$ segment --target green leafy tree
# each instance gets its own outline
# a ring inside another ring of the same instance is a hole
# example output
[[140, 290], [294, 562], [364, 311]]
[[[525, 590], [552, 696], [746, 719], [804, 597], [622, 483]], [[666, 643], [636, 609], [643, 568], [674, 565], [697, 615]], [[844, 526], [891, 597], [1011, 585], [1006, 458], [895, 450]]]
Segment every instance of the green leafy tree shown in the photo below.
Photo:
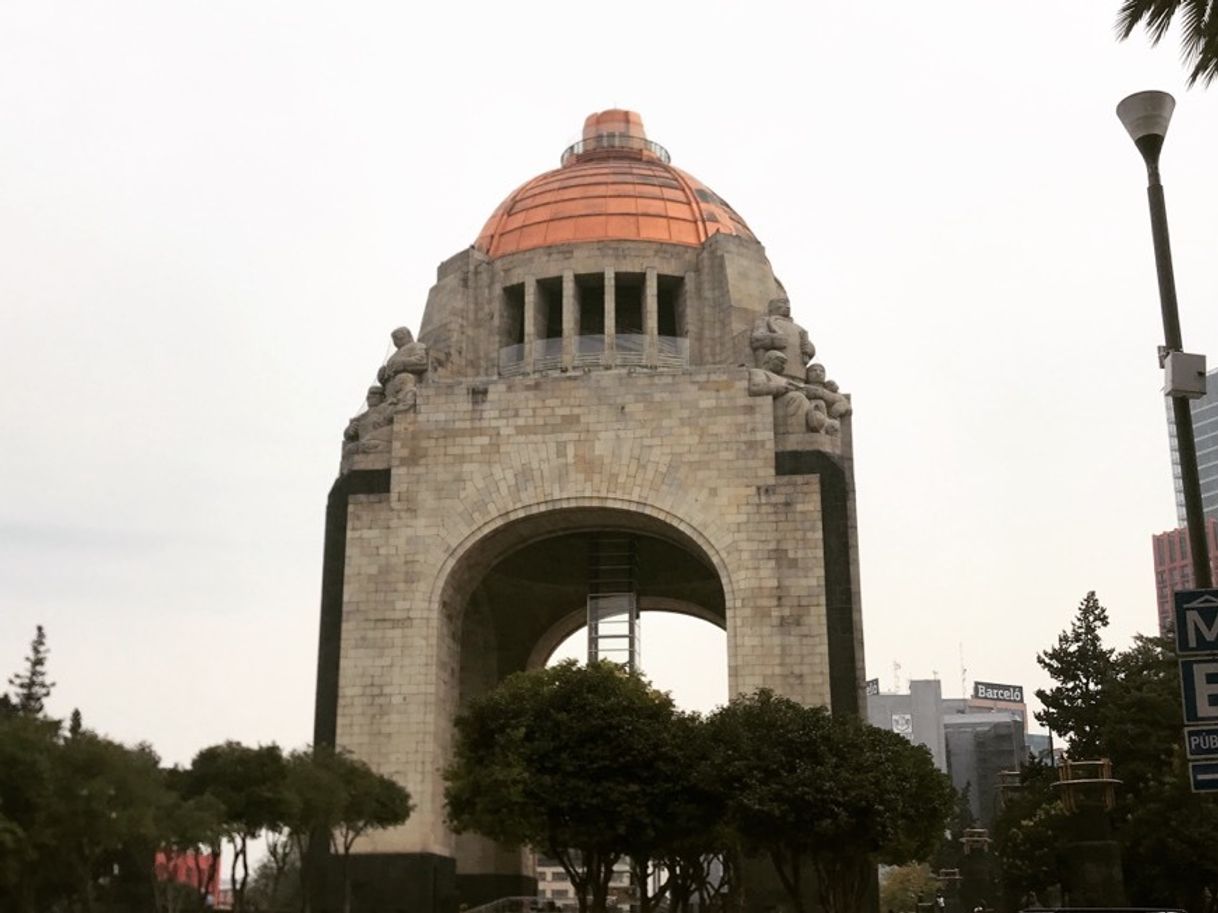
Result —
[[[1120, 782], [1110, 824], [1121, 850], [1126, 893], [1133, 904], [1174, 906], [1212, 913], [1218, 893], [1218, 866], [1212, 848], [1218, 844], [1218, 809], [1208, 797], [1192, 794], [1180, 734], [1181, 707], [1176, 660], [1169, 640], [1138, 636], [1127, 650], [1113, 654], [1097, 648], [1099, 623], [1086, 626], [1076, 620], [1074, 630], [1088, 627], [1091, 662], [1060, 662], [1053, 668], [1055, 709], [1075, 734], [1082, 732], [1089, 757], [1108, 757]], [[1034, 763], [1024, 769], [1022, 789], [1007, 801], [995, 831], [1008, 891], [1015, 897], [1034, 890], [1040, 894], [1061, 880], [1061, 850], [1072, 834], [1070, 820], [1051, 785], [1057, 771]]]
[[230, 741], [203, 749], [193, 759], [189, 775], [192, 796], [208, 795], [217, 800], [223, 810], [222, 827], [233, 850], [230, 874], [233, 889], [235, 913], [243, 913], [245, 890], [249, 881], [248, 842], [266, 830], [279, 828], [290, 813], [289, 797], [285, 788], [286, 766], [283, 754], [277, 745], [250, 747]]
[[[163, 773], [167, 788], [166, 799], [157, 810], [156, 826], [161, 863], [153, 863], [154, 897], [160, 913], [175, 913], [179, 910], [204, 906], [219, 865], [223, 830], [224, 809], [218, 799], [209, 795], [189, 796], [188, 772], [174, 768]], [[189, 883], [180, 882], [175, 877], [181, 863], [188, 863], [180, 867], [191, 874], [193, 880]]]
[[364, 762], [343, 751], [322, 753], [322, 759], [336, 771], [341, 791], [342, 800], [337, 818], [331, 831], [332, 849], [341, 855], [343, 878], [343, 912], [350, 913], [351, 907], [350, 855], [355, 842], [368, 832], [398, 825], [407, 820], [413, 808], [408, 791], [393, 779], [376, 773]]
[[157, 755], [145, 744], [132, 749], [85, 730], [57, 747], [57, 795], [52, 806], [51, 823], [61, 842], [57, 867], [62, 876], [75, 886], [78, 899], [87, 912], [96, 908], [98, 886], [125, 850], [140, 848], [150, 855], [157, 839], [156, 814], [166, 797]]
[[936, 769], [928, 752], [894, 733], [871, 726], [850, 715], [831, 716], [825, 708], [808, 708], [764, 690], [735, 699], [712, 716], [709, 722], [719, 751], [720, 791], [727, 799], [728, 818], [749, 851], [768, 854], [798, 913], [805, 911], [804, 867], [812, 865], [820, 904], [828, 913], [846, 913], [863, 907], [876, 863], [898, 864], [930, 857], [941, 837], [953, 807], [953, 792], [946, 776]]
[[1192, 793], [1180, 735], [1181, 706], [1177, 663], [1170, 640], [1138, 636], [1130, 648], [1115, 656], [1110, 676], [1103, 689], [1100, 737], [1105, 755], [1113, 760], [1115, 775], [1122, 780], [1113, 821], [1122, 850], [1127, 893], [1134, 904], [1163, 903], [1162, 898], [1174, 898], [1176, 904], [1191, 910], [1204, 910], [1218, 902], [1218, 862], [1211, 849], [1218, 844], [1218, 809], [1209, 797]]
[[56, 796], [56, 727], [53, 722], [15, 712], [0, 715], [0, 821], [3, 825], [5, 851], [0, 854], [0, 909], [27, 913], [49, 907], [62, 895], [62, 885], [51, 885], [39, 860], [58, 843], [49, 819]]
[[1190, 69], [1188, 82], [1191, 87], [1199, 81], [1208, 86], [1218, 74], [1218, 4], [1213, 0], [1122, 0], [1116, 27], [1120, 40], [1127, 39], [1139, 25], [1143, 25], [1149, 34], [1152, 44], [1158, 45], [1179, 13], [1182, 62]]
[[1103, 646], [1102, 631], [1108, 624], [1107, 610], [1098, 602], [1095, 592], [1091, 591], [1082, 599], [1069, 629], [1060, 633], [1055, 646], [1037, 655], [1037, 662], [1052, 678], [1055, 684], [1050, 689], [1037, 689], [1036, 695], [1043, 708], [1035, 717], [1054, 732], [1070, 740], [1069, 754], [1076, 759], [1099, 758], [1100, 691], [1112, 671], [1113, 649]]
[[[413, 808], [409, 792], [393, 779], [372, 770], [366, 763], [343, 750], [321, 749], [295, 751], [288, 757], [286, 782], [290, 812], [285, 822], [292, 852], [284, 858], [283, 873], [293, 864], [298, 870], [298, 880], [303, 886], [303, 910], [311, 909], [311, 895], [315, 890], [313, 864], [320, 848], [314, 842], [321, 838], [341, 860], [343, 909], [349, 912], [351, 903], [350, 855], [356, 841], [370, 831], [396, 826], [408, 820]], [[277, 889], [278, 881], [273, 879], [272, 888]]]
[[50, 695], [55, 683], [48, 681], [46, 668], [49, 652], [46, 643], [46, 635], [42, 625], [38, 625], [25, 662], [24, 670], [10, 677], [8, 683], [14, 690], [12, 702], [21, 713], [37, 716], [43, 713], [45, 700]]
[[282, 865], [268, 857], [263, 859], [257, 867], [247, 890], [247, 901], [251, 908], [270, 913], [301, 910], [305, 903], [301, 879], [300, 864], [293, 845], [288, 843], [289, 852]]
[[340, 817], [344, 800], [340, 778], [333, 765], [327, 763], [329, 753], [306, 749], [292, 752], [287, 759], [286, 786], [289, 799], [289, 812], [285, 821], [300, 868], [300, 879], [303, 887], [301, 910], [305, 913], [310, 913], [317, 875], [314, 869], [316, 861], [324, 857], [333, 831]]
[[573, 884], [580, 911], [604, 912], [614, 865], [622, 857], [648, 843], [660, 825], [653, 804], [655, 782], [664, 768], [663, 751], [665, 735], [674, 714], [671, 698], [652, 689], [643, 678], [609, 662], [581, 666], [569, 662], [554, 667], [511, 675], [494, 690], [474, 701], [457, 719], [454, 760], [447, 772], [446, 802], [449, 820], [456, 832], [473, 831], [509, 845], [527, 845], [559, 861]]
[[880, 910], [898, 913], [913, 913], [916, 909], [916, 904], [921, 900], [933, 897], [939, 885], [930, 866], [925, 863], [912, 863], [891, 869], [882, 879], [880, 887]]

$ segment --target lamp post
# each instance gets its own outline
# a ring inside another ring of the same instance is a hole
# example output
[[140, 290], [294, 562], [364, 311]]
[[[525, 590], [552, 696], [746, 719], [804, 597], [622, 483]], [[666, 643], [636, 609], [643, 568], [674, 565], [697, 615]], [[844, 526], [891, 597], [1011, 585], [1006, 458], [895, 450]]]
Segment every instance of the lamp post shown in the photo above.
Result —
[[1163, 189], [1159, 172], [1159, 156], [1175, 104], [1174, 98], [1166, 92], [1144, 91], [1128, 96], [1117, 105], [1117, 114], [1146, 162], [1148, 180], [1148, 197], [1165, 341], [1161, 361], [1167, 372], [1167, 390], [1172, 400], [1195, 587], [1204, 589], [1212, 586], [1207, 538], [1200, 489], [1194, 432], [1189, 398], [1197, 395], [1195, 375], [1199, 364], [1202, 386], [1205, 372], [1203, 356], [1189, 355], [1183, 351]]

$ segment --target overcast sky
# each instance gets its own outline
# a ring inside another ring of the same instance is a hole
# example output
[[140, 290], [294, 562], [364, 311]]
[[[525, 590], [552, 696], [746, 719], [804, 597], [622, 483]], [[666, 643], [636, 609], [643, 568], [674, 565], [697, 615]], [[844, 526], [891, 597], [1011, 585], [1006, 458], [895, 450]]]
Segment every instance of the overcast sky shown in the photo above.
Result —
[[[399, 324], [416, 328], [438, 263], [469, 245], [498, 202], [524, 180], [553, 167], [588, 113], [618, 105], [641, 112], [650, 136], [736, 208], [759, 237], [830, 372], [853, 397], [867, 670], [884, 683], [939, 674], [947, 695], [960, 694], [962, 647], [968, 679], [1043, 685], [1035, 660], [1093, 588], [1111, 612], [1113, 645], [1156, 626], [1150, 535], [1175, 523], [1157, 346], [1162, 340], [1141, 161], [1112, 111], [1126, 93], [1159, 87], [1179, 99], [1163, 162], [1186, 349], [1218, 355], [1218, 90], [1186, 90], [1174, 36], [1153, 50], [1142, 33], [1119, 45], [1111, 32], [1118, 0], [845, 4], [583, 3], [50, 2], [0, 2], [0, 672], [16, 671], [37, 623], [49, 631], [54, 714], [81, 707], [86, 723], [123, 740], [148, 739], [174, 763], [223, 738], [302, 745], [311, 734], [324, 507], [343, 432]], [[645, 641], [649, 668], [666, 684], [721, 666], [721, 634], [672, 650], [657, 628]], [[689, 702], [713, 702], [725, 686], [698, 678]]]

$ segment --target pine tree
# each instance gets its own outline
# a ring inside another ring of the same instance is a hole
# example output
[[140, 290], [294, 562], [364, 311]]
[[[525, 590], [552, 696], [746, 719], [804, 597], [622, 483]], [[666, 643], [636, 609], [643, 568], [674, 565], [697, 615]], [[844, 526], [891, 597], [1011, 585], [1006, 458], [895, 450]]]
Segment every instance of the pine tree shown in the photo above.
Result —
[[71, 715], [70, 720], [68, 733], [70, 738], [76, 738], [80, 736], [83, 730], [82, 716], [78, 708], [74, 708]]
[[25, 671], [9, 678], [8, 683], [14, 690], [13, 700], [18, 710], [25, 714], [36, 716], [43, 714], [45, 700], [50, 694], [55, 683], [47, 680], [46, 667], [49, 652], [46, 646], [46, 637], [43, 625], [37, 625], [35, 637], [31, 643], [30, 652], [25, 661]]
[[1076, 759], [1093, 759], [1099, 757], [1100, 690], [1111, 673], [1114, 651], [1102, 644], [1102, 631], [1108, 624], [1107, 612], [1097, 599], [1095, 592], [1091, 590], [1083, 599], [1069, 630], [1060, 632], [1056, 646], [1037, 655], [1037, 662], [1056, 682], [1049, 690], [1037, 689], [1036, 694], [1044, 709], [1036, 714], [1037, 719], [1054, 732], [1067, 738], [1070, 743], [1070, 755]]

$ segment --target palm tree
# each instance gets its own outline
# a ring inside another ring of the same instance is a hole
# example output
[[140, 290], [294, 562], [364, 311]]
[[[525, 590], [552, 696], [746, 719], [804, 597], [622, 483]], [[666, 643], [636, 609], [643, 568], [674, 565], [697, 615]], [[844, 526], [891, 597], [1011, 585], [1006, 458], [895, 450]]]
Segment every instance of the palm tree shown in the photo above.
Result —
[[1176, 14], [1180, 13], [1182, 26], [1181, 32], [1182, 60], [1186, 67], [1192, 66], [1188, 82], [1190, 87], [1200, 81], [1207, 86], [1218, 76], [1218, 0], [1122, 0], [1116, 28], [1120, 40], [1127, 39], [1139, 24], [1144, 24], [1150, 35], [1152, 44], [1156, 44], [1163, 38]]

